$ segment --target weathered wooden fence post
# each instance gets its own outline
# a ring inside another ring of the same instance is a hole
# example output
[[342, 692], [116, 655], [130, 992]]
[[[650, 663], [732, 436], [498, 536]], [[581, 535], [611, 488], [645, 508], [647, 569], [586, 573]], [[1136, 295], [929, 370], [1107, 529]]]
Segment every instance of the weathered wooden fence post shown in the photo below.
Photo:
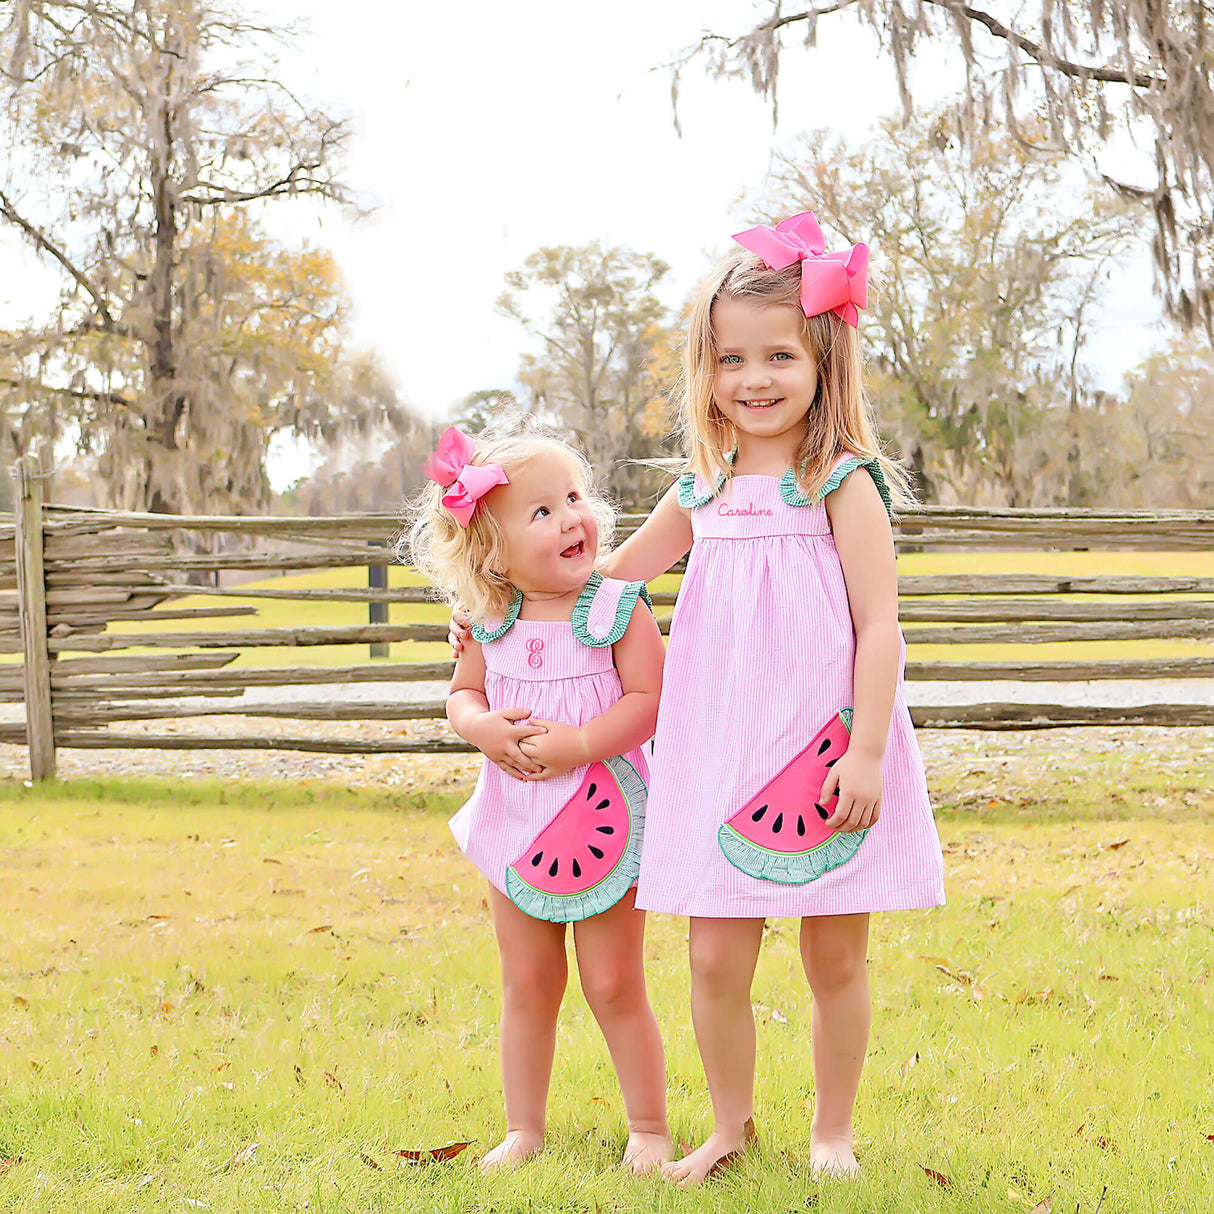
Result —
[[43, 516], [44, 479], [37, 458], [25, 455], [15, 468], [16, 547], [19, 611], [23, 651], [24, 691], [27, 739], [32, 780], [52, 780], [57, 773], [52, 710], [43, 547]]
[[[388, 586], [388, 570], [386, 565], [371, 563], [368, 566], [368, 587], [372, 590], [386, 590]], [[385, 602], [370, 601], [368, 615], [370, 624], [389, 624], [389, 604]], [[390, 657], [390, 646], [388, 642], [374, 641], [370, 643], [370, 658], [375, 659], [386, 659]], [[371, 548], [380, 548], [384, 546], [381, 542], [370, 541]]]

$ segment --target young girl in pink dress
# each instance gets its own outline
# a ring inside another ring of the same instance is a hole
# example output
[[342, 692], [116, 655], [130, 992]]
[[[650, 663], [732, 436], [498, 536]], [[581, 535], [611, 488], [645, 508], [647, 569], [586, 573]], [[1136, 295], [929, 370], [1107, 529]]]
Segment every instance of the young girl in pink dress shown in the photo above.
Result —
[[507, 1122], [505, 1138], [481, 1160], [484, 1168], [515, 1164], [541, 1147], [557, 1020], [566, 982], [565, 923], [572, 922], [581, 985], [608, 1045], [621, 1087], [630, 1127], [624, 1161], [638, 1175], [670, 1160], [672, 1149], [666, 1118], [663, 1047], [646, 992], [642, 963], [644, 916], [634, 905], [648, 770], [641, 747], [654, 734], [664, 650], [642, 583], [615, 581], [594, 570], [613, 523], [611, 509], [592, 492], [590, 471], [581, 455], [559, 439], [517, 429], [470, 438], [448, 429], [425, 470], [437, 486], [427, 493], [410, 537], [413, 562], [468, 609], [477, 622], [457, 661], [446, 712], [456, 732], [483, 752], [485, 760], [472, 796], [450, 822], [459, 846], [487, 878], [502, 967], [501, 1059]]
[[692, 309], [681, 404], [690, 466], [641, 527], [602, 566], [612, 576], [649, 581], [691, 550], [672, 623], [658, 723], [637, 905], [690, 917], [691, 1013], [712, 1099], [714, 1127], [706, 1142], [663, 1170], [681, 1183], [697, 1183], [751, 1140], [756, 1040], [749, 991], [766, 916], [799, 916], [802, 960], [812, 993], [816, 1105], [811, 1130], [811, 1163], [816, 1172], [855, 1173], [852, 1119], [871, 1018], [866, 959], [870, 912], [937, 906], [943, 902], [941, 853], [902, 683], [905, 648], [899, 626], [891, 507], [910, 501], [902, 471], [882, 456], [863, 388], [855, 325], [866, 295], [867, 248], [827, 255], [815, 217], [808, 213], [736, 237], [745, 248], [715, 267]]

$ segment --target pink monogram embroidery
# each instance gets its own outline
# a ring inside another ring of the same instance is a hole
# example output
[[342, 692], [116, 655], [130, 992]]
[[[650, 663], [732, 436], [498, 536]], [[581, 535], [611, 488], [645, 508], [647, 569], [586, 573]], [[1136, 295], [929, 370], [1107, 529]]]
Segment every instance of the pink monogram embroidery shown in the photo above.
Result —
[[543, 660], [541, 655], [544, 643], [542, 639], [534, 638], [527, 641], [528, 659], [528, 665], [534, 669], [542, 668]]
[[736, 516], [772, 516], [773, 512], [770, 508], [756, 507], [752, 502], [743, 508], [731, 508], [725, 503], [720, 503], [718, 507], [718, 514], [723, 517]]

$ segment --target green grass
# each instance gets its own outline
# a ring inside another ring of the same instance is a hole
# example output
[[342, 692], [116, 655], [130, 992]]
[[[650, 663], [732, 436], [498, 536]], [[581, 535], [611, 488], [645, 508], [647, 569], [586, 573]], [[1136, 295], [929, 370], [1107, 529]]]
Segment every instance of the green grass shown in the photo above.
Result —
[[[1166, 768], [1139, 755], [1064, 753], [1041, 765], [1026, 747], [1014, 759], [951, 760], [932, 773], [948, 867], [949, 905], [939, 911], [877, 917], [872, 952], [875, 1023], [856, 1124], [865, 1173], [855, 1184], [812, 1184], [805, 1172], [812, 1087], [808, 999], [790, 920], [770, 925], [754, 987], [760, 1042], [758, 1117], [764, 1147], [737, 1172], [696, 1194], [627, 1179], [614, 1168], [623, 1139], [621, 1106], [605, 1050], [579, 993], [572, 989], [562, 1016], [547, 1152], [515, 1175], [482, 1179], [469, 1162], [502, 1128], [496, 1052], [497, 968], [482, 884], [454, 849], [444, 822], [465, 789], [450, 786], [402, 795], [322, 783], [272, 785], [95, 781], [34, 788], [0, 784], [0, 1154], [2, 1211], [448, 1211], [454, 1212], [783, 1211], [1023, 1212], [1050, 1193], [1054, 1211], [1106, 1211], [1207, 1211], [1214, 1184], [1214, 1124], [1211, 958], [1214, 953], [1214, 759], [1199, 750]], [[710, 1116], [687, 1010], [683, 922], [655, 915], [648, 936], [648, 974], [669, 1052], [671, 1114], [677, 1137], [696, 1141]], [[405, 1166], [391, 1152], [460, 1140], [474, 1147], [448, 1165]]]

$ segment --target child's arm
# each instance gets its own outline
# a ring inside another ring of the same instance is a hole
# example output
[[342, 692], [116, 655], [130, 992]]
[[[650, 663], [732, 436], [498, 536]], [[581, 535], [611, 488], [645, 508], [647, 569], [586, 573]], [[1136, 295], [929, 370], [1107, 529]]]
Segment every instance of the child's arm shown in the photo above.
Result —
[[544, 735], [526, 739], [519, 744], [523, 753], [545, 769], [527, 779], [540, 779], [559, 774], [581, 765], [628, 753], [652, 737], [655, 729], [662, 678], [664, 647], [656, 621], [647, 606], [638, 599], [624, 635], [613, 647], [613, 659], [621, 680], [623, 695], [610, 709], [577, 728], [563, 723], [536, 721], [546, 729]]
[[541, 765], [523, 754], [519, 747], [521, 739], [543, 735], [545, 728], [530, 721], [530, 709], [520, 707], [491, 711], [484, 691], [485, 665], [481, 644], [469, 639], [459, 656], [446, 703], [447, 717], [455, 732], [508, 774], [521, 779], [542, 772]]
[[902, 639], [897, 616], [897, 572], [892, 530], [884, 504], [872, 478], [858, 470], [826, 497], [826, 506], [844, 576], [855, 634], [854, 713], [850, 742], [845, 756], [832, 768], [822, 788], [823, 803], [837, 789], [840, 799], [827, 825], [855, 831], [872, 825], [879, 818], [882, 787], [882, 768], [900, 665]]
[[689, 514], [678, 502], [678, 488], [676, 484], [670, 488], [639, 528], [616, 549], [607, 556], [601, 567], [606, 576], [626, 581], [650, 581], [664, 573], [691, 549], [693, 537]]

